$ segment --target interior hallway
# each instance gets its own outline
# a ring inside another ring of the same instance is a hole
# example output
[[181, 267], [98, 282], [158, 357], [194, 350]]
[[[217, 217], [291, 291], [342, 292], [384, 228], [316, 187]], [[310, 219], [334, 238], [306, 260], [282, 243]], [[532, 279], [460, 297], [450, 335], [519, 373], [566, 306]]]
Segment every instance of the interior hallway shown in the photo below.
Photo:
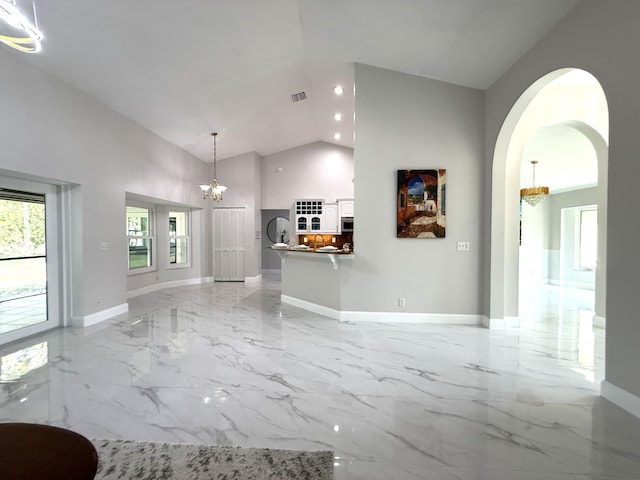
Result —
[[520, 329], [490, 330], [478, 327], [413, 324], [342, 323], [280, 303], [279, 278], [266, 276], [261, 284], [219, 283], [168, 289], [131, 299], [129, 313], [90, 328], [57, 330], [0, 348], [0, 420], [47, 423], [72, 429], [90, 437], [294, 449], [333, 449], [336, 454], [335, 479], [524, 480], [637, 480], [640, 470], [640, 421], [597, 396], [603, 375], [604, 331], [588, 328], [589, 292], [573, 291], [560, 297], [558, 288], [540, 287], [530, 299]]

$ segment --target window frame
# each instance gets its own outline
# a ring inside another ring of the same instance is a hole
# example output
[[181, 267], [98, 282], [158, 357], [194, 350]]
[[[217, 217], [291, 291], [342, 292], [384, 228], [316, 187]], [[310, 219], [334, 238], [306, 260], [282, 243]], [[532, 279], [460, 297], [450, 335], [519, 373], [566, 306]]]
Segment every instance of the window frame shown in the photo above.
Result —
[[[157, 260], [157, 238], [155, 230], [156, 218], [156, 211], [154, 205], [131, 201], [127, 201], [125, 208], [125, 220], [127, 240], [127, 275], [130, 276], [154, 272], [158, 271]], [[151, 252], [151, 266], [130, 268], [130, 253], [129, 248], [132, 240], [149, 240]], [[148, 235], [130, 235], [129, 226], [129, 219], [128, 208], [133, 208], [144, 209], [148, 211]]]
[[[191, 268], [192, 249], [191, 234], [191, 209], [176, 207], [170, 207], [167, 211], [167, 263], [166, 269], [171, 269]], [[175, 238], [176, 240], [181, 239], [186, 239], [187, 261], [184, 263], [171, 263], [171, 240]], [[171, 214], [174, 213], [184, 213], [185, 217], [185, 235], [172, 235], [170, 228], [170, 224]]]

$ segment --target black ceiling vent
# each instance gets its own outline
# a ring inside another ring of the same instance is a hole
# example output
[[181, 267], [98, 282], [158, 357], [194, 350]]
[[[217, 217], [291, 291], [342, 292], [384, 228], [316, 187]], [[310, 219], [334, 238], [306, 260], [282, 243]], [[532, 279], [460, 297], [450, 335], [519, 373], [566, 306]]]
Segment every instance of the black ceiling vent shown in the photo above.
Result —
[[306, 94], [303, 90], [303, 92], [301, 92], [291, 95], [292, 102], [294, 103], [305, 100], [307, 97], [306, 98]]

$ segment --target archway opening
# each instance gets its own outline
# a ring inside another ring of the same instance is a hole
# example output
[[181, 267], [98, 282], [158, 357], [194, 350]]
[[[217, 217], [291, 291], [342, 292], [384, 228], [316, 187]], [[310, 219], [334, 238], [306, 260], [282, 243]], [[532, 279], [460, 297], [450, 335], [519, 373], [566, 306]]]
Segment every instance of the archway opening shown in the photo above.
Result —
[[[608, 139], [608, 111], [605, 93], [596, 78], [587, 72], [576, 69], [561, 69], [544, 76], [528, 88], [517, 101], [502, 126], [494, 153], [492, 177], [492, 191], [490, 328], [518, 323], [521, 316], [519, 297], [523, 280], [551, 284], [566, 280], [568, 263], [563, 258], [560, 246], [562, 209], [568, 198], [573, 196], [574, 207], [595, 205], [597, 212], [597, 267], [590, 272], [580, 272], [592, 276], [591, 282], [595, 292], [594, 325], [604, 326], [606, 269], [606, 206]], [[521, 206], [518, 189], [531, 184], [531, 164], [532, 159], [539, 160], [537, 173], [538, 185], [549, 184], [550, 192], [549, 198], [535, 207]], [[520, 253], [523, 248], [534, 249], [528, 254], [526, 264], [521, 261]], [[522, 233], [528, 245], [521, 246]]]

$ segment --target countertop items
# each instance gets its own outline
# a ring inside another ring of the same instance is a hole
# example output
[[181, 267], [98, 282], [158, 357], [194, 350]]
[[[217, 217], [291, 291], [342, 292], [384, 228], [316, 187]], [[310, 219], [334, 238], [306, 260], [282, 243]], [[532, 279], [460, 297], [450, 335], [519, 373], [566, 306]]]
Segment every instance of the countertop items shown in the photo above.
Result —
[[339, 267], [339, 258], [353, 258], [354, 254], [352, 250], [342, 250], [332, 246], [327, 246], [313, 249], [305, 245], [298, 245], [286, 248], [277, 247], [274, 245], [269, 248], [274, 250], [280, 257], [283, 264], [287, 262], [287, 257], [290, 255], [302, 254], [301, 256], [312, 254], [320, 256], [324, 256], [330, 260], [333, 265], [333, 268], [337, 270]]
[[291, 246], [284, 244], [273, 244], [270, 248], [274, 250], [294, 251], [298, 252], [319, 253], [347, 254], [353, 254], [354, 252], [349, 248], [348, 243], [346, 248], [341, 249], [334, 246], [326, 246], [315, 248], [313, 248], [303, 244]]
[[337, 247], [333, 246], [324, 246], [317, 249], [315, 249], [319, 252], [335, 252], [339, 250]]

